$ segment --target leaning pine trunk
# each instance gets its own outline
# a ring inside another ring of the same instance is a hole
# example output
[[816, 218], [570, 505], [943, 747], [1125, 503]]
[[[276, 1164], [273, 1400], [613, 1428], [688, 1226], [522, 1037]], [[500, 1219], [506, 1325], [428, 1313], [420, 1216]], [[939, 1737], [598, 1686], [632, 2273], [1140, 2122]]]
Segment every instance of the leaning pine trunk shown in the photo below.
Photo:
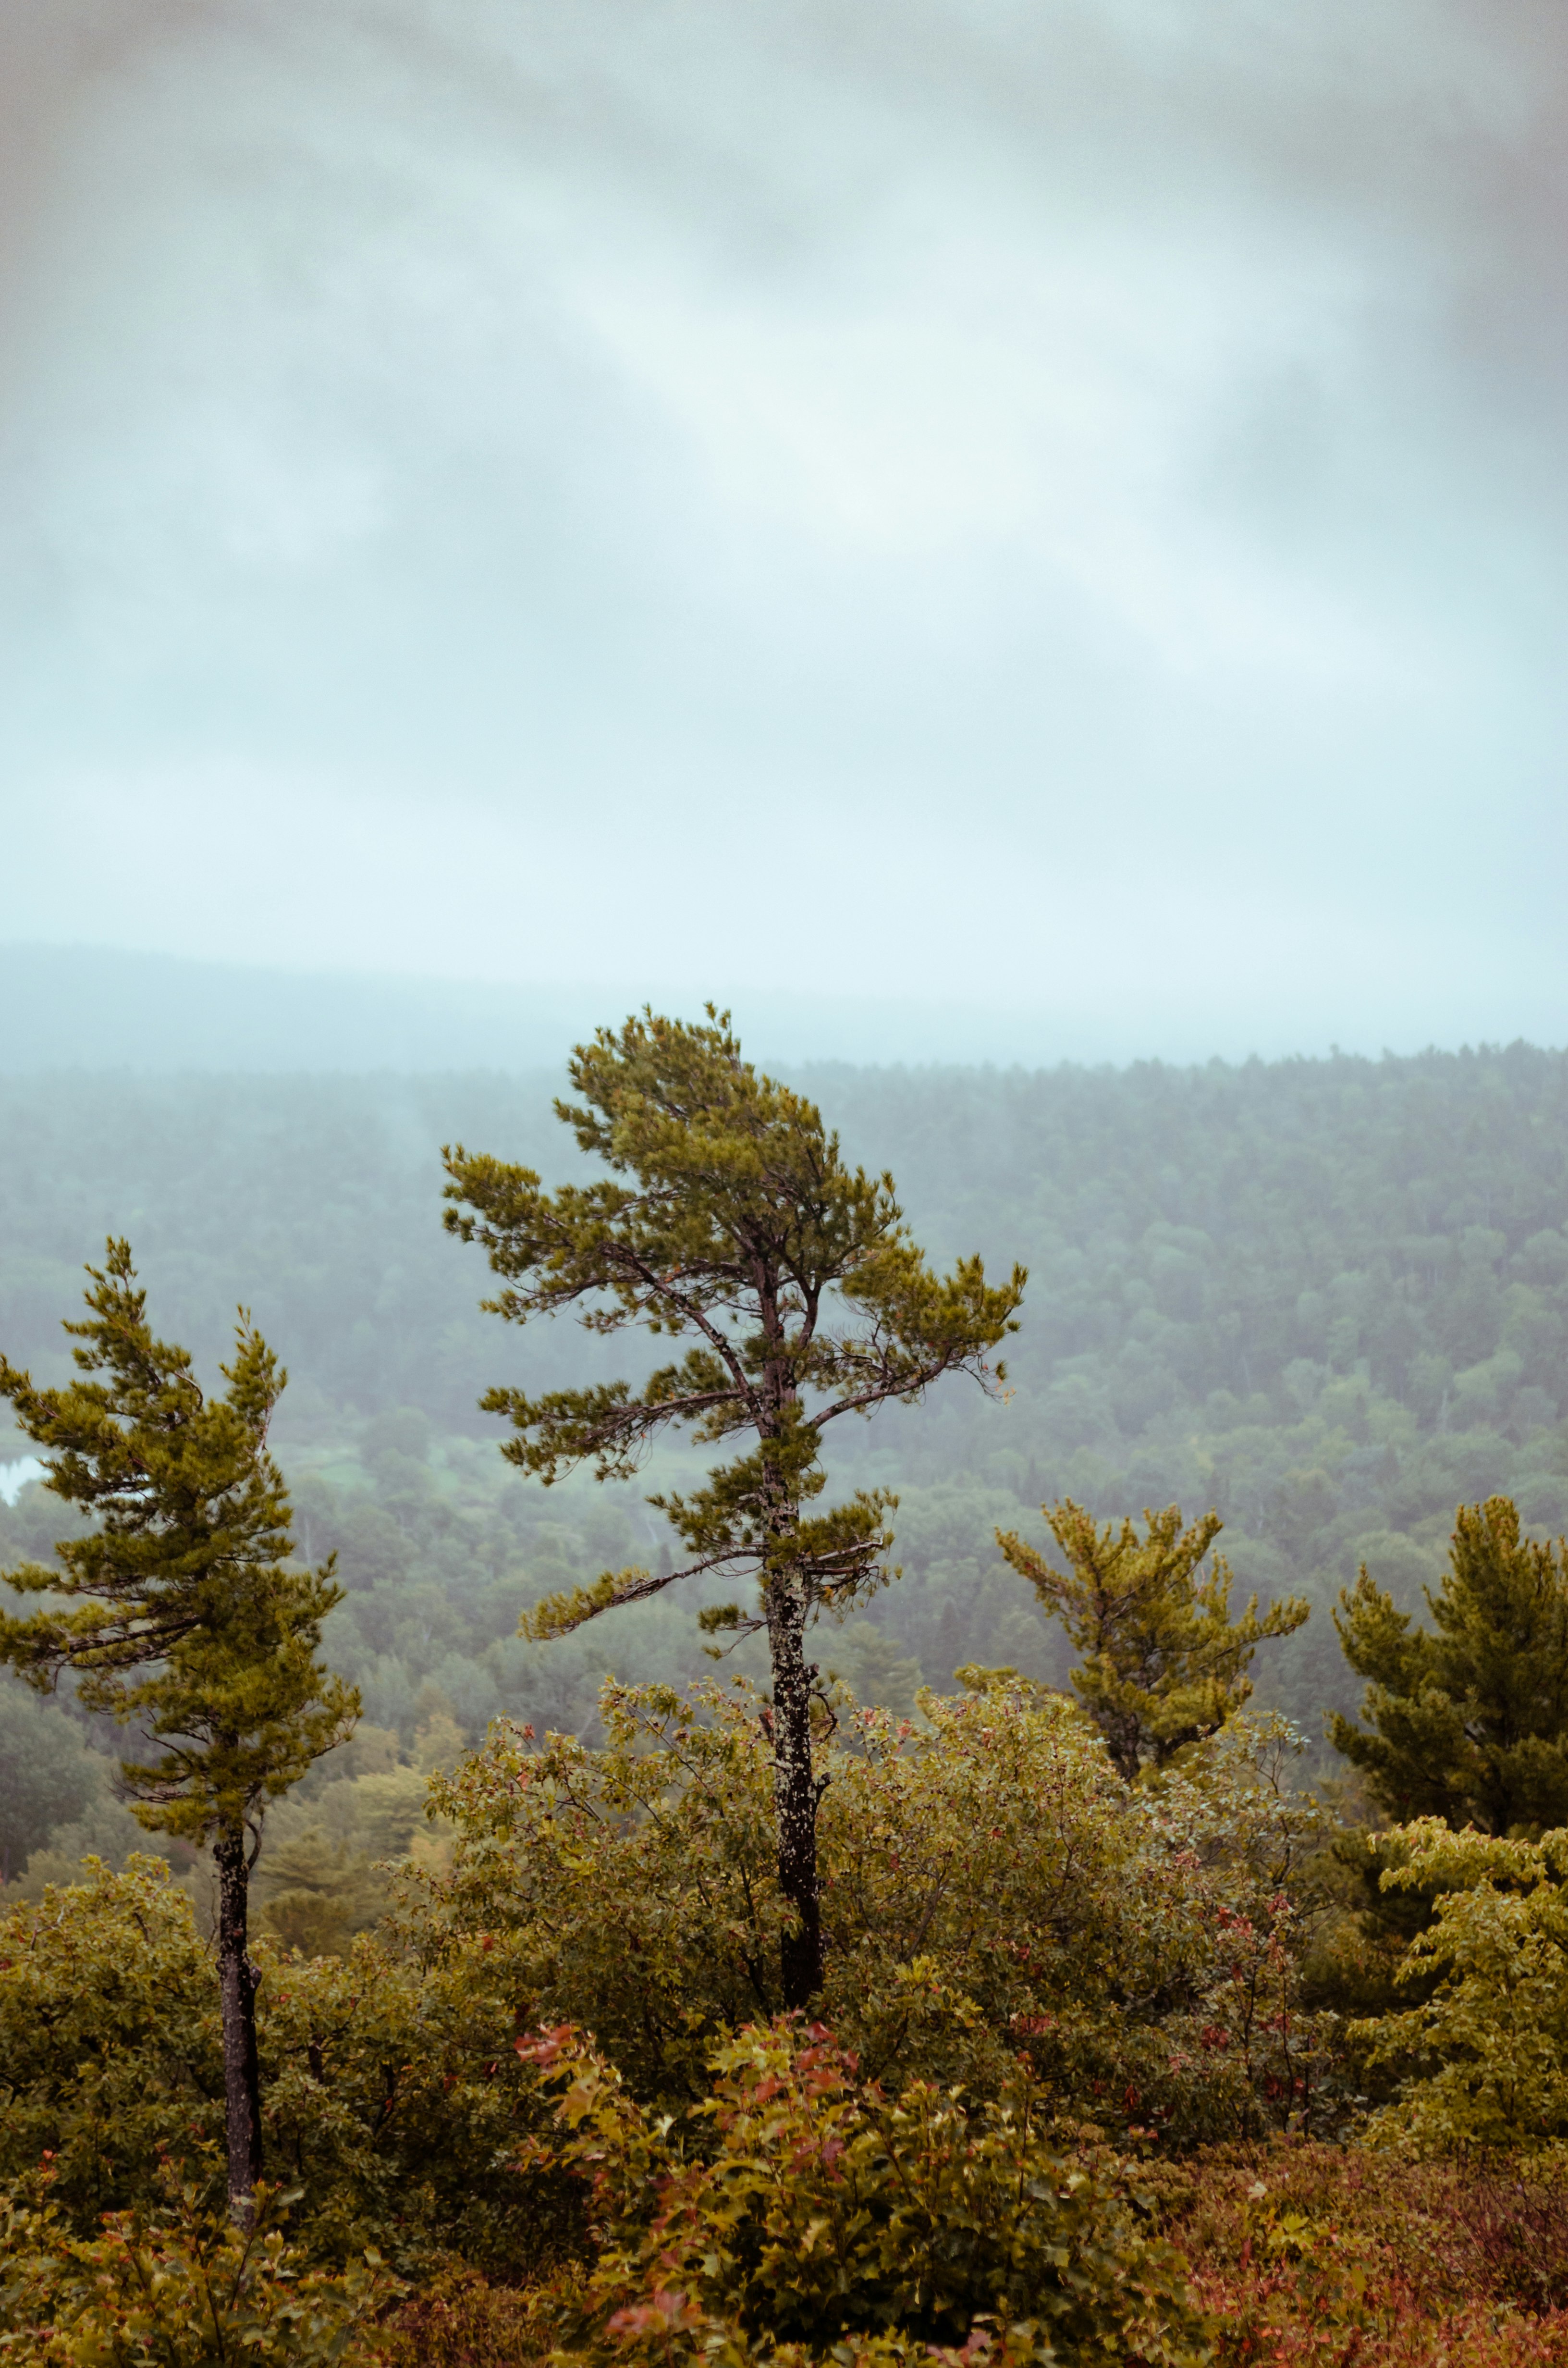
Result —
[[242, 2227], [250, 2225], [253, 2192], [261, 2169], [259, 2077], [255, 2022], [256, 1972], [248, 1955], [248, 1870], [243, 1833], [220, 1836], [214, 1850], [219, 1879], [218, 1959], [222, 2010], [230, 2214]]
[[813, 1773], [811, 1728], [811, 1673], [804, 1659], [803, 1607], [794, 1588], [778, 1578], [768, 1587], [767, 1603], [773, 1685], [774, 1783], [780, 1886], [798, 1920], [782, 1940], [780, 1962], [782, 1994], [787, 2009], [805, 2009], [823, 1986], [824, 1959], [816, 1853], [817, 1788]]

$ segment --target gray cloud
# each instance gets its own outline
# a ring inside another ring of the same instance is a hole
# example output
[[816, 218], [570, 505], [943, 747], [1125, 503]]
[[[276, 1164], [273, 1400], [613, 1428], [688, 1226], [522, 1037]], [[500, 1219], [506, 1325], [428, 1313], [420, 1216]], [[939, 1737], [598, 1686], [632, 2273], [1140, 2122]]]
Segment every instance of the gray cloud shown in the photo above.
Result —
[[[749, 5], [284, 0], [142, 15], [103, 5], [27, 64], [54, 132], [19, 160], [0, 467], [6, 933], [447, 974], [915, 995], [974, 1008], [1035, 1013], [1040, 1051], [1222, 1049], [1526, 1031], [1561, 1037], [1568, 964], [1540, 883], [1562, 859], [1564, 25], [1538, 0], [1058, 5]], [[3, 40], [37, 17], [6, 0]]]

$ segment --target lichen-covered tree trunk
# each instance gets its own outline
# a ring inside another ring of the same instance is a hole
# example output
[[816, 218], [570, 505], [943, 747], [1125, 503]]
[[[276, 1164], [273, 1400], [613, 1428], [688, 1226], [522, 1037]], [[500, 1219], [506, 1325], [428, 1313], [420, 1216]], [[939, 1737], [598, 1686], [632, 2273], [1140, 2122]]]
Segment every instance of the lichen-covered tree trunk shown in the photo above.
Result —
[[248, 1954], [248, 1871], [243, 1833], [221, 1835], [213, 1848], [220, 1884], [217, 1947], [222, 2011], [230, 2214], [243, 2226], [250, 2223], [253, 2192], [261, 2169], [261, 2132], [258, 2064], [255, 2016], [256, 1972]]
[[776, 1578], [767, 1588], [767, 1605], [773, 1685], [774, 1790], [780, 1885], [796, 1916], [795, 1925], [784, 1934], [780, 1958], [781, 1988], [787, 2009], [805, 2009], [821, 1988], [824, 1973], [817, 1864], [816, 1827], [818, 1791], [813, 1770], [811, 1725], [811, 1673], [804, 1652], [805, 1607], [801, 1591], [786, 1578]]

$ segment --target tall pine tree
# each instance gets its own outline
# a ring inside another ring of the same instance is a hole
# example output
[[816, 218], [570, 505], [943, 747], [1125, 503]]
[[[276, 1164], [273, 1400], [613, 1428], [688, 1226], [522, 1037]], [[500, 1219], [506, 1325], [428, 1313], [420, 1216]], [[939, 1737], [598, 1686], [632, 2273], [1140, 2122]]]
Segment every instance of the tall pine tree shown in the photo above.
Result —
[[704, 1615], [708, 1626], [765, 1630], [772, 1668], [770, 1722], [779, 1884], [795, 1914], [779, 1968], [785, 2004], [805, 2006], [823, 1978], [811, 1701], [818, 1672], [806, 1657], [806, 1631], [822, 1609], [840, 1611], [881, 1580], [894, 1497], [874, 1489], [824, 1512], [807, 1511], [825, 1486], [820, 1451], [827, 1426], [894, 1400], [912, 1405], [943, 1373], [966, 1372], [994, 1391], [1004, 1378], [991, 1353], [1015, 1325], [1025, 1272], [992, 1288], [977, 1257], [938, 1279], [907, 1234], [890, 1178], [847, 1168], [814, 1106], [746, 1064], [727, 1019], [709, 1008], [708, 1026], [644, 1015], [575, 1049], [568, 1072], [581, 1100], [556, 1112], [610, 1172], [597, 1182], [544, 1192], [534, 1171], [449, 1148], [449, 1226], [483, 1246], [505, 1288], [486, 1306], [514, 1323], [575, 1307], [587, 1329], [609, 1335], [635, 1326], [690, 1341], [687, 1353], [632, 1388], [622, 1381], [536, 1397], [495, 1388], [482, 1402], [515, 1426], [502, 1452], [549, 1485], [562, 1469], [588, 1461], [601, 1480], [630, 1475], [660, 1433], [684, 1426], [699, 1442], [751, 1442], [691, 1494], [653, 1497], [686, 1545], [687, 1562], [665, 1576], [625, 1569], [539, 1607], [527, 1632], [553, 1635], [698, 1573], [754, 1574], [758, 1599]]
[[58, 1567], [27, 1564], [0, 1574], [21, 1593], [61, 1599], [25, 1617], [0, 1616], [0, 1656], [41, 1691], [73, 1670], [83, 1707], [140, 1728], [143, 1752], [120, 1763], [124, 1789], [142, 1825], [212, 1848], [219, 1880], [218, 1958], [222, 2020], [230, 2209], [244, 2221], [261, 2161], [261, 2122], [254, 2005], [256, 1977], [248, 1952], [248, 1884], [267, 1806], [352, 1729], [359, 1699], [317, 1662], [323, 1621], [342, 1595], [327, 1565], [314, 1571], [290, 1567], [290, 1500], [267, 1443], [270, 1417], [288, 1378], [242, 1309], [224, 1396], [205, 1397], [185, 1351], [153, 1336], [127, 1241], [110, 1240], [104, 1270], [89, 1268], [88, 1319], [63, 1327], [85, 1344], [73, 1351], [80, 1377], [64, 1388], [40, 1388], [0, 1356], [0, 1393], [50, 1463], [44, 1486], [97, 1519], [91, 1532], [57, 1544]]

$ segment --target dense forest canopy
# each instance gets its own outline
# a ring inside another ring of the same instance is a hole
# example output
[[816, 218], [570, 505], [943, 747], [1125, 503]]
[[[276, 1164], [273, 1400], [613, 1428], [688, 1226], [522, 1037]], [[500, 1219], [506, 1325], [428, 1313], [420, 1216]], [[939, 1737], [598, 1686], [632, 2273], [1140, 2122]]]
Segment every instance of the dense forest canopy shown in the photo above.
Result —
[[[973, 1660], [1060, 1678], [1064, 1648], [994, 1546], [996, 1525], [1043, 1536], [1040, 1503], [1069, 1494], [1105, 1518], [1178, 1501], [1190, 1516], [1215, 1507], [1241, 1588], [1313, 1600], [1308, 1626], [1258, 1656], [1259, 1693], [1319, 1736], [1324, 1709], [1356, 1701], [1326, 1609], [1360, 1558], [1404, 1605], [1437, 1574], [1456, 1505], [1506, 1489], [1538, 1532], [1568, 1525], [1568, 1056], [1518, 1045], [1455, 1054], [1043, 1073], [822, 1067], [794, 1073], [857, 1159], [892, 1169], [915, 1232], [938, 1263], [972, 1251], [1031, 1269], [1006, 1406], [958, 1392], [833, 1442], [835, 1486], [893, 1485], [903, 1581], [829, 1641], [824, 1656], [867, 1696], [898, 1706]], [[480, 1258], [441, 1232], [439, 1145], [461, 1138], [566, 1178], [581, 1162], [551, 1110], [554, 1074], [274, 1077], [70, 1074], [0, 1082], [0, 1343], [40, 1378], [61, 1377], [84, 1264], [111, 1230], [129, 1234], [165, 1324], [212, 1376], [243, 1301], [290, 1369], [277, 1439], [312, 1556], [336, 1546], [348, 1597], [328, 1627], [328, 1648], [393, 1758], [429, 1758], [443, 1733], [475, 1740], [496, 1710], [586, 1733], [606, 1667], [682, 1679], [704, 1667], [689, 1608], [661, 1602], [625, 1615], [635, 1625], [531, 1646], [514, 1635], [522, 1607], [617, 1560], [655, 1558], [661, 1546], [635, 1487], [540, 1489], [507, 1471], [475, 1400], [497, 1378], [555, 1386], [608, 1369], [597, 1344], [570, 1324], [505, 1336], [477, 1307], [488, 1279]], [[61, 1715], [7, 1690], [0, 1736], [10, 1870], [63, 1827], [72, 1841], [114, 1827], [92, 1764], [40, 1750], [38, 1723]], [[6, 1561], [48, 1545], [62, 1509], [33, 1487], [0, 1513]]]

